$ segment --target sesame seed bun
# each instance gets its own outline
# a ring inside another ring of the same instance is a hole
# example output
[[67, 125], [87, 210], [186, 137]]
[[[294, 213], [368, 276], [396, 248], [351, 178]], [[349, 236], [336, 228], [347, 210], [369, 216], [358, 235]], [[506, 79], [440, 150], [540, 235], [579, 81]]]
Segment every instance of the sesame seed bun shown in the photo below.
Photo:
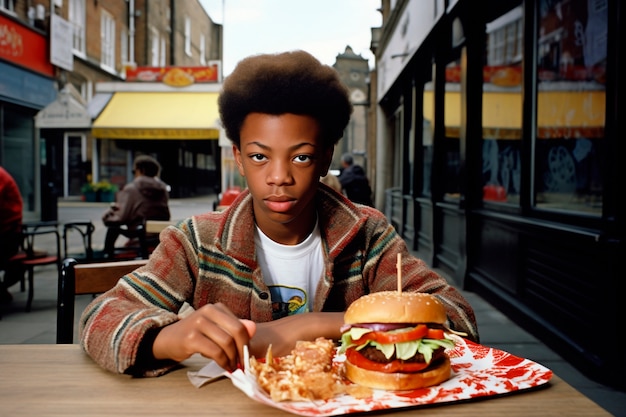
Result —
[[363, 296], [349, 306], [344, 315], [344, 322], [348, 324], [371, 323], [431, 323], [444, 324], [447, 319], [445, 307], [435, 296], [427, 293], [419, 293], [388, 291], [382, 291]]

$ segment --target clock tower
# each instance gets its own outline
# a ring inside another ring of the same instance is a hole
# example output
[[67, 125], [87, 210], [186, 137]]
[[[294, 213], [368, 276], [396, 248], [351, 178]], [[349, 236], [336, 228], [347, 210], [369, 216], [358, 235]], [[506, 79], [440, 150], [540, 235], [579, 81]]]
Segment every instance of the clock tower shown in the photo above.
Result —
[[335, 64], [333, 66], [338, 72], [343, 83], [348, 87], [350, 100], [354, 108], [350, 121], [346, 129], [344, 136], [340, 141], [336, 149], [330, 169], [339, 169], [340, 165], [340, 156], [344, 153], [352, 153], [355, 164], [360, 165], [367, 170], [367, 114], [369, 102], [368, 91], [369, 93], [369, 67], [368, 60], [359, 55], [355, 54], [350, 46], [346, 46], [344, 53], [337, 55]]

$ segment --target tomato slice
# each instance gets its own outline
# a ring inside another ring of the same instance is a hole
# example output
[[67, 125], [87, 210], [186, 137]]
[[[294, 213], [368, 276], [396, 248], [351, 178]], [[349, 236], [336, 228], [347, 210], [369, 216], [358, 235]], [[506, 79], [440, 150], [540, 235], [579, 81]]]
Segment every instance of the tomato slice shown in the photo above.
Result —
[[420, 324], [411, 330], [403, 332], [389, 332], [375, 331], [366, 333], [360, 338], [353, 343], [360, 345], [368, 341], [375, 341], [384, 344], [391, 344], [417, 340], [422, 338], [427, 335], [429, 329], [424, 324]]
[[349, 362], [358, 367], [363, 369], [387, 373], [411, 373], [418, 372], [428, 367], [428, 363], [405, 362], [401, 360], [394, 360], [388, 363], [380, 363], [369, 360], [354, 348], [349, 348], [346, 352], [346, 358]]
[[431, 329], [429, 328], [427, 333], [426, 338], [433, 339], [444, 339], [444, 330], [442, 329]]

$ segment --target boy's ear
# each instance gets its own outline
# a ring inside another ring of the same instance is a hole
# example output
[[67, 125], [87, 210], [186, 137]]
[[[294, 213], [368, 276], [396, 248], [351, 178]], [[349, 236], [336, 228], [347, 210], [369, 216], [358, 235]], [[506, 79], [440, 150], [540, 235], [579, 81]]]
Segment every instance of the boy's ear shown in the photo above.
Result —
[[237, 167], [239, 172], [242, 177], [245, 177], [242, 161], [241, 157], [241, 153], [239, 149], [236, 145], [232, 144], [232, 150]]

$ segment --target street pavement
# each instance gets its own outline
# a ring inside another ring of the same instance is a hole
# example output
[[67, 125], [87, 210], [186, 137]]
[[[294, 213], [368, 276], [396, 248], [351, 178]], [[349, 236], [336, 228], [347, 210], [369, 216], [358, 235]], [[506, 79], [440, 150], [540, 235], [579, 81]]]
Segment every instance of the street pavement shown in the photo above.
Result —
[[[476, 314], [482, 344], [508, 352], [517, 356], [527, 358], [545, 366], [571, 385], [614, 415], [620, 417], [626, 417], [626, 392], [618, 391], [589, 379], [539, 340], [516, 324], [475, 293], [461, 290], [472, 306]], [[33, 306], [31, 313], [24, 312], [27, 291], [21, 293], [19, 284], [10, 288], [13, 298], [12, 303], [0, 305], [0, 344], [54, 344], [56, 340], [56, 317], [57, 283], [56, 269], [53, 265], [36, 269]], [[60, 200], [58, 215], [60, 223], [88, 220], [92, 221], [96, 228], [93, 237], [93, 249], [102, 249], [106, 229], [100, 219], [107, 207], [108, 203], [85, 203], [78, 201]], [[216, 196], [204, 196], [195, 198], [170, 200], [171, 219], [180, 219], [211, 210]], [[75, 308], [75, 323], [83, 308], [93, 299], [91, 295], [77, 296]], [[70, 242], [69, 253], [79, 252], [83, 244], [77, 239]], [[75, 326], [75, 344], [77, 339]]]

